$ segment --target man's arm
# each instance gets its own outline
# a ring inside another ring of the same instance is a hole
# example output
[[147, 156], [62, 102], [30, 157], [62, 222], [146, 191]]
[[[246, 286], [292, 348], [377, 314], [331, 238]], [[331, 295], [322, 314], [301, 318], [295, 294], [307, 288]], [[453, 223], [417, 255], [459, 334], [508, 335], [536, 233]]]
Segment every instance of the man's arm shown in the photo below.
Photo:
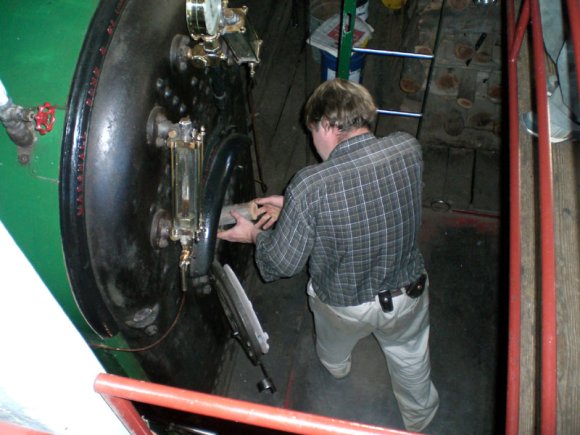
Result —
[[257, 236], [262, 230], [266, 230], [271, 227], [278, 220], [280, 212], [284, 203], [284, 197], [279, 195], [275, 195], [268, 197], [255, 199], [254, 202], [260, 206], [258, 210], [259, 219], [255, 224], [242, 216], [234, 210], [230, 213], [236, 221], [236, 225], [232, 228], [226, 231], [218, 232], [217, 237], [220, 239], [232, 242], [245, 243], [256, 243]]
[[[277, 227], [272, 231], [262, 231], [271, 218], [265, 217], [254, 224], [233, 210], [232, 215], [236, 220], [236, 225], [228, 231], [218, 232], [218, 238], [226, 241], [244, 243], [253, 243], [257, 245], [255, 259], [264, 281], [272, 281], [277, 278], [291, 276], [300, 271], [307, 260], [313, 243], [312, 230], [299, 210], [304, 208], [303, 203], [297, 208], [297, 203], [287, 198], [275, 198], [272, 206], [276, 207], [284, 205]], [[278, 219], [277, 213], [274, 219]]]

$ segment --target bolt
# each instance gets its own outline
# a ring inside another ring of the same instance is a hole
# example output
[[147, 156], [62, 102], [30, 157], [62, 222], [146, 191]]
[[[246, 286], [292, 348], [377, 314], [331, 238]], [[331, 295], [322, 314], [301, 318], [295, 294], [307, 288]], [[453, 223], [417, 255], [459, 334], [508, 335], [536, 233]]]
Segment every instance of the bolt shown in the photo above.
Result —
[[150, 336], [156, 335], [158, 331], [158, 327], [157, 326], [153, 324], [154, 325], [150, 325], [145, 329], [145, 333]]
[[166, 248], [168, 245], [168, 240], [164, 238], [160, 238], [158, 241], [158, 246], [161, 248]]

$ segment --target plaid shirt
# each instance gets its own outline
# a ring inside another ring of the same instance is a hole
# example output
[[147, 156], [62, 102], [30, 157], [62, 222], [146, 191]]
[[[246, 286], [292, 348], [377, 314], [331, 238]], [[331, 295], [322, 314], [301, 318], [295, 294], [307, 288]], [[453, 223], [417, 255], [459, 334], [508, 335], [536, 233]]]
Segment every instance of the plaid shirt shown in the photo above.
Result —
[[325, 162], [300, 170], [291, 181], [285, 193], [284, 207], [274, 230], [259, 233], [256, 244], [256, 261], [263, 278], [267, 281], [296, 274], [308, 263], [313, 288], [321, 301], [334, 306], [351, 306], [372, 301], [379, 291], [402, 287], [417, 278], [424, 269], [423, 258], [416, 244], [421, 221], [422, 157], [420, 143], [408, 133], [399, 132], [380, 139], [369, 133], [356, 136], [338, 144]]

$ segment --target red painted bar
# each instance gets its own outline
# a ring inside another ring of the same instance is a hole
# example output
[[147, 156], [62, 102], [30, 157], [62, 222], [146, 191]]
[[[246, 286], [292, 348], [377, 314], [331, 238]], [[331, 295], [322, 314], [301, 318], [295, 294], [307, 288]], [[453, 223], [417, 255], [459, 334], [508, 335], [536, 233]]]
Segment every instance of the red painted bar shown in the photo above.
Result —
[[126, 399], [112, 396], [106, 394], [102, 394], [103, 399], [104, 399], [124, 425], [132, 435], [153, 435], [153, 433], [137, 411], [132, 402]]
[[[523, 0], [520, 16], [519, 16], [515, 32], [512, 37], [508, 39], [508, 59], [517, 62], [517, 60], [521, 47], [530, 19], [530, 13], [529, 0]], [[507, 2], [513, 10], [515, 5], [511, 5], [511, 1]], [[515, 22], [515, 11], [513, 11], [514, 19]]]
[[[509, 313], [508, 336], [508, 362], [505, 435], [517, 435], [519, 431], [520, 401], [521, 341], [521, 229], [520, 175], [521, 171], [519, 139], [519, 119], [517, 61], [523, 38], [523, 31], [516, 40], [514, 1], [507, 1], [506, 6], [508, 52], [509, 56], [507, 64], [508, 74], [509, 157], [509, 180], [510, 214], [509, 247], [510, 251], [509, 262]], [[518, 25], [518, 29], [526, 27], [520, 24], [529, 20], [529, 4], [526, 0], [523, 9], [528, 13], [522, 13]]]
[[0, 421], [0, 434], [19, 435], [51, 435], [48, 433], [43, 431], [39, 431], [25, 427], [13, 424], [6, 422]]
[[[243, 424], [256, 426], [300, 434], [341, 435], [395, 435], [412, 434], [408, 432], [390, 429], [289, 410], [202, 393], [131, 379], [109, 374], [99, 374], [95, 381], [95, 391], [106, 397], [124, 399], [191, 413], [224, 419]], [[123, 420], [127, 426], [127, 421]], [[140, 434], [145, 432], [135, 432]]]
[[[573, 47], [576, 70], [577, 83], [580, 83], [580, 1], [576, 0], [567, 0], [567, 12], [569, 20], [570, 26], [570, 30], [571, 40]], [[579, 95], [577, 96], [580, 100], [580, 87], [578, 87], [578, 91]]]
[[552, 151], [550, 139], [547, 87], [545, 65], [545, 54], [538, 0], [531, 0], [532, 45], [534, 58], [533, 69], [535, 77], [538, 127], [538, 145], [540, 230], [541, 258], [541, 286], [542, 292], [541, 315], [542, 319], [541, 382], [541, 416], [540, 427], [542, 435], [554, 435], [557, 431], [557, 358], [556, 325], [557, 318], [556, 307], [556, 285], [553, 188]]

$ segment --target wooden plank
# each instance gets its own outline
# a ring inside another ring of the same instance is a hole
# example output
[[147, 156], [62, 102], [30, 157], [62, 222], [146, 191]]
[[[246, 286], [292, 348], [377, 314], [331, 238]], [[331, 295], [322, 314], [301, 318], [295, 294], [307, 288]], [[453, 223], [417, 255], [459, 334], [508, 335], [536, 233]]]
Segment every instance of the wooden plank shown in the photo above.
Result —
[[457, 104], [466, 109], [471, 109], [473, 106], [476, 98], [477, 72], [472, 69], [465, 69], [460, 82], [457, 95]]
[[[363, 83], [374, 97], [379, 108], [387, 110], [398, 110], [414, 112], [421, 112], [420, 102], [412, 107], [400, 107], [406, 95], [400, 89], [399, 84], [403, 59], [399, 57], [367, 55], [365, 61]], [[404, 33], [406, 14], [394, 14], [380, 2], [369, 1], [369, 17], [368, 22], [375, 30], [372, 38], [369, 42], [369, 48], [398, 51], [402, 46], [402, 37]], [[386, 115], [380, 115], [376, 123], [375, 132], [378, 137], [387, 135], [394, 131], [405, 131], [416, 136], [418, 122], [416, 118], [408, 118]], [[417, 0], [422, 4], [418, 7], [424, 7], [425, 0]], [[413, 8], [413, 4], [409, 3], [404, 8]], [[433, 4], [437, 2], [426, 0]]]
[[557, 360], [558, 374], [558, 434], [575, 433], [580, 427], [580, 414], [577, 407], [580, 402], [580, 251], [580, 149], [577, 143], [567, 142], [553, 145], [554, 189], [554, 203], [556, 258], [558, 330], [557, 337], [558, 356]]
[[424, 172], [424, 181], [423, 202], [425, 206], [443, 207], [443, 202], [456, 209], [469, 209], [471, 202], [472, 180], [474, 156], [474, 150], [462, 148], [451, 148], [444, 146], [431, 146], [423, 146]]
[[[286, 77], [288, 72], [295, 69], [306, 47], [306, 32], [303, 20], [300, 20], [300, 26], [296, 27], [292, 26], [292, 2], [279, 2], [270, 0], [267, 5], [260, 7], [255, 6], [250, 10], [259, 15], [261, 10], [270, 11], [268, 23], [264, 23], [265, 27], [259, 37], [265, 41], [262, 46], [262, 60], [257, 69], [256, 81], [264, 86], [257, 86], [258, 91], [255, 95], [255, 101], [257, 105], [273, 101], [272, 95], [284, 95], [288, 93], [290, 88], [290, 83], [274, 79], [276, 77]], [[296, 2], [299, 8], [306, 7], [300, 2]], [[303, 13], [301, 8], [298, 13]]]
[[455, 148], [451, 147], [449, 150], [449, 158], [447, 175], [445, 181], [445, 189], [447, 201], [451, 204], [453, 209], [461, 209], [465, 210], [471, 208], [472, 196], [473, 170], [475, 155], [474, 150], [462, 148]]
[[[525, 435], [537, 433], [536, 422], [536, 416], [539, 410], [537, 406], [539, 393], [537, 388], [539, 372], [538, 365], [538, 314], [539, 306], [537, 298], [538, 290], [538, 268], [536, 247], [538, 242], [536, 235], [538, 226], [536, 211], [537, 206], [535, 182], [535, 151], [536, 145], [532, 143], [531, 137], [520, 130], [521, 170], [520, 174], [521, 185], [520, 190], [521, 216], [520, 220], [521, 246], [521, 316], [520, 391], [520, 398], [519, 433]], [[530, 110], [530, 94], [529, 59], [527, 53], [527, 45], [524, 41], [518, 66], [518, 75], [520, 111]]]
[[534, 148], [529, 137], [524, 137], [520, 142], [522, 154], [521, 159], [522, 169], [521, 174], [521, 194], [520, 199], [522, 206], [521, 223], [520, 227], [522, 240], [521, 245], [521, 326], [520, 385], [520, 434], [535, 434], [536, 420], [538, 394], [537, 383], [540, 374], [537, 361], [539, 348], [538, 333], [538, 316], [539, 304], [537, 299], [538, 285], [536, 277], [538, 265], [536, 256], [537, 230], [537, 223], [535, 213], [536, 202], [534, 180]]
[[473, 188], [473, 196], [472, 209], [495, 213], [500, 213], [500, 197], [503, 192], [507, 192], [507, 189], [502, 189], [500, 183], [500, 173], [501, 169], [500, 152], [495, 150], [490, 150], [480, 149], [475, 151], [476, 155], [475, 162]]
[[[264, 181], [268, 188], [267, 194], [280, 194], [293, 173], [307, 162], [311, 152], [308, 146], [307, 137], [301, 126], [301, 110], [307, 96], [320, 80], [320, 65], [313, 62], [310, 49], [306, 44], [307, 26], [307, 4], [303, 2], [281, 2], [270, 0], [261, 4], [257, 1], [249, 8], [256, 16], [263, 10], [265, 17], [259, 15], [257, 27], [262, 27], [260, 36], [264, 41], [261, 62], [257, 69], [256, 84], [253, 94], [254, 126], [254, 139], [259, 146], [260, 162]], [[297, 153], [301, 156], [300, 163], [291, 164], [291, 157]], [[280, 159], [279, 155], [288, 156], [288, 159]]]
[[[407, 6], [407, 10], [411, 18], [404, 30], [404, 35], [401, 45], [401, 51], [405, 52], [425, 54], [430, 55], [434, 54], [436, 35], [440, 24], [441, 10], [441, 2], [417, 2]], [[403, 62], [399, 84], [403, 92], [413, 94], [425, 89], [427, 79], [431, 61], [406, 58]]]
[[423, 195], [423, 204], [427, 207], [431, 207], [432, 203], [440, 200], [444, 200], [445, 196], [445, 181], [447, 170], [449, 152], [447, 146], [423, 146], [423, 153], [424, 169], [423, 180], [424, 184]]

